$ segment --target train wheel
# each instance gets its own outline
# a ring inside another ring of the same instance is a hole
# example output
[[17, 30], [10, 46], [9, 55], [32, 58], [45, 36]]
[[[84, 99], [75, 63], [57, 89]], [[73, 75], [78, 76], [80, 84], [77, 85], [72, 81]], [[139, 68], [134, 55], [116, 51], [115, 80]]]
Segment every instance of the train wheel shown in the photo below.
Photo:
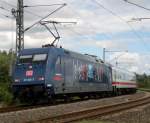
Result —
[[112, 91], [113, 95], [113, 96], [117, 96], [117, 88], [115, 87], [113, 87], [113, 93]]
[[96, 94], [95, 97], [95, 99], [99, 99], [100, 98], [99, 94]]
[[118, 96], [122, 95], [122, 90], [120, 89], [118, 89]]
[[79, 98], [83, 100], [85, 99], [85, 95], [84, 94], [80, 94], [82, 95], [79, 95]]
[[66, 95], [65, 94], [64, 101], [68, 103], [72, 101], [71, 97]]
[[108, 97], [112, 97], [112, 92], [107, 92]]
[[49, 95], [47, 99], [48, 103], [52, 104], [56, 104], [56, 99], [51, 95]]

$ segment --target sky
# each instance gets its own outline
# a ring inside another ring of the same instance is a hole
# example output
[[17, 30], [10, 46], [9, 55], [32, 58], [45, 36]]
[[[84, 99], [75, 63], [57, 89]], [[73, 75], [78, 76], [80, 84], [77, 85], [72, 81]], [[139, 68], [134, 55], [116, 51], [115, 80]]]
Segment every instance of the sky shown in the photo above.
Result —
[[[102, 59], [103, 57], [103, 48], [106, 48], [106, 51], [120, 51], [118, 52], [105, 52], [106, 61], [110, 63], [114, 66], [117, 66], [124, 69], [141, 74], [145, 73], [150, 74], [150, 19], [146, 19], [141, 21], [132, 21], [132, 18], [142, 18], [140, 17], [149, 18], [150, 16], [150, 11], [135, 6], [128, 3], [123, 0], [31, 0], [24, 0], [24, 5], [32, 6], [37, 5], [41, 5], [62, 4], [66, 3], [67, 5], [52, 15], [43, 20], [45, 21], [52, 20], [63, 22], [76, 22], [76, 24], [71, 23], [65, 24], [58, 24], [56, 25], [61, 38], [58, 44], [67, 49], [77, 52], [85, 54], [90, 54], [95, 55]], [[11, 10], [12, 8], [16, 9], [17, 0], [0, 0], [0, 50], [8, 50], [12, 48], [15, 49], [15, 38], [16, 36], [15, 31], [16, 29], [15, 20], [11, 14]], [[53, 38], [46, 28], [38, 23], [34, 27], [29, 30], [25, 32], [25, 39], [24, 37], [25, 48], [33, 48], [40, 47], [44, 44], [51, 43], [53, 40]], [[25, 29], [33, 24], [59, 7], [61, 5], [56, 5], [52, 6], [30, 7], [24, 8], [24, 27]], [[150, 9], [150, 0], [127, 0], [140, 5]], [[51, 24], [47, 24], [48, 27], [55, 31]]]

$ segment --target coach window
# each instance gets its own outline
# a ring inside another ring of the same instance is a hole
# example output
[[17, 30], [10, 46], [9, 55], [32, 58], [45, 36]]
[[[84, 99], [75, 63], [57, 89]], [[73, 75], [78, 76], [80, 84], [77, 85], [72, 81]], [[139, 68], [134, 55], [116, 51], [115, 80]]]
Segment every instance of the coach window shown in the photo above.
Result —
[[57, 73], [61, 73], [61, 57], [59, 56], [58, 55], [55, 67], [55, 72]]

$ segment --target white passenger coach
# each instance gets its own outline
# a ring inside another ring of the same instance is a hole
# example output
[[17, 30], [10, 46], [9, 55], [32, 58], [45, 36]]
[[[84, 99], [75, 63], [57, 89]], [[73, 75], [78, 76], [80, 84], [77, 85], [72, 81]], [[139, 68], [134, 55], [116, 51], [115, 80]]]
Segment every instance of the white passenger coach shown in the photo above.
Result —
[[112, 75], [113, 79], [112, 83], [113, 89], [117, 92], [121, 94], [128, 92], [132, 92], [131, 93], [136, 91], [137, 87], [136, 77], [134, 73], [127, 71], [117, 68], [112, 68]]

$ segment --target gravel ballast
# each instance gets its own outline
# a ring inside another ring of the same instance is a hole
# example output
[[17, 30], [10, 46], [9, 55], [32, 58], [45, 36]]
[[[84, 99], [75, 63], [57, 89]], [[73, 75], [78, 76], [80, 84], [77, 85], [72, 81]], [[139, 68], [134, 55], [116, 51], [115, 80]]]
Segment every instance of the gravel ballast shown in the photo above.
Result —
[[150, 104], [146, 104], [148, 105], [138, 107], [125, 111], [115, 114], [103, 117], [99, 118], [104, 121], [108, 121], [114, 123], [150, 123]]
[[25, 111], [20, 111], [5, 113], [0, 114], [0, 123], [24, 123], [38, 120], [43, 119], [49, 118], [50, 117], [59, 115], [71, 112], [76, 111], [82, 110], [90, 107], [103, 106], [101, 107], [105, 106], [120, 103], [129, 101], [137, 99], [145, 96], [146, 94], [143, 92], [138, 92], [138, 93], [130, 95], [119, 96], [117, 97], [106, 98], [94, 100], [90, 100], [82, 101], [74, 103], [66, 104], [62, 104], [54, 106], [49, 106], [40, 108], [24, 110]]

